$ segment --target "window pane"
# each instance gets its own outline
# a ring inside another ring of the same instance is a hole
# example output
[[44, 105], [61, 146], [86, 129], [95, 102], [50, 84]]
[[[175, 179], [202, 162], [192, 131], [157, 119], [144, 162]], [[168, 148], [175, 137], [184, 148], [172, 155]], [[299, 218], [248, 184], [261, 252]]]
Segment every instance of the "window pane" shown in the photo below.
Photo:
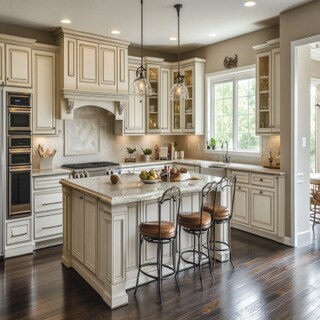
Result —
[[215, 132], [214, 136], [216, 140], [220, 143], [226, 140], [230, 137], [232, 137], [233, 127], [233, 82], [231, 81], [215, 84], [215, 102], [214, 100], [215, 106], [214, 110], [215, 116], [215, 126], [214, 124]]
[[312, 172], [316, 172], [316, 109], [317, 107], [315, 106], [317, 102], [316, 101], [316, 92], [317, 90], [315, 86], [311, 86], [310, 99], [310, 171]]
[[242, 74], [240, 79], [234, 74], [232, 79], [227, 79], [216, 83], [212, 82], [213, 86], [213, 112], [214, 120], [212, 123], [214, 127], [210, 129], [212, 136], [218, 141], [218, 147], [221, 142], [228, 141], [229, 147], [230, 150], [243, 151], [260, 151], [260, 139], [255, 133], [256, 112], [255, 89], [256, 91], [254, 72], [245, 79]]
[[237, 116], [238, 131], [236, 135], [237, 137], [237, 150], [259, 151], [259, 137], [255, 133], [255, 81], [252, 77], [252, 79], [246, 79], [238, 80], [237, 86], [238, 90], [237, 109], [238, 111]]

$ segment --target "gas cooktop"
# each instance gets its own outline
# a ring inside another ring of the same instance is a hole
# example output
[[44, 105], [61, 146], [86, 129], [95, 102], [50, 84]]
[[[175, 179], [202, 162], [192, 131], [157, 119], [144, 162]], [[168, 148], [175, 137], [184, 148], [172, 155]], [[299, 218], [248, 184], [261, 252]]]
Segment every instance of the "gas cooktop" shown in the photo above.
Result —
[[62, 168], [77, 170], [81, 169], [85, 170], [84, 169], [105, 168], [112, 167], [118, 167], [119, 165], [119, 163], [118, 163], [102, 161], [100, 162], [90, 162], [84, 163], [68, 164], [62, 165]]

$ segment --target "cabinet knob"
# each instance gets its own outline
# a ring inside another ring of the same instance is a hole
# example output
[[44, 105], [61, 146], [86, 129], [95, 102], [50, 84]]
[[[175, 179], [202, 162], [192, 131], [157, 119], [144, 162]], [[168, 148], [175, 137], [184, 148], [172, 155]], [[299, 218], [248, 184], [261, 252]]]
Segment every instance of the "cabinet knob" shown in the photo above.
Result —
[[263, 194], [263, 191], [261, 189], [259, 193], [262, 194]]
[[238, 190], [241, 190], [241, 187], [239, 185]]
[[263, 178], [260, 178], [261, 183], [263, 180]]

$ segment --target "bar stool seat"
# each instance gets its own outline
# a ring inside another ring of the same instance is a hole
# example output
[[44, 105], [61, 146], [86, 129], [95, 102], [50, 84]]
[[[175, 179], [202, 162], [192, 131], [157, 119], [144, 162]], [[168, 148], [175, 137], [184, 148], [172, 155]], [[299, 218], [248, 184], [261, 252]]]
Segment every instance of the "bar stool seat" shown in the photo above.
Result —
[[230, 215], [230, 211], [228, 207], [222, 206], [216, 206], [215, 210], [212, 205], [206, 204], [205, 204], [203, 210], [211, 214], [213, 218], [220, 221], [229, 219]]
[[144, 236], [147, 237], [156, 239], [160, 238], [161, 239], [167, 239], [174, 238], [176, 234], [176, 227], [172, 222], [168, 221], [161, 221], [160, 224], [160, 235], [159, 232], [159, 221], [152, 221], [145, 223], [141, 223], [139, 226], [139, 233]]
[[[200, 212], [190, 212], [184, 213], [186, 212], [181, 212], [179, 216], [179, 224], [183, 227], [188, 228], [192, 228], [196, 230], [200, 230], [201, 227], [203, 231], [211, 227], [211, 216], [208, 212], [203, 212], [202, 217]], [[200, 221], [201, 218], [201, 223]]]

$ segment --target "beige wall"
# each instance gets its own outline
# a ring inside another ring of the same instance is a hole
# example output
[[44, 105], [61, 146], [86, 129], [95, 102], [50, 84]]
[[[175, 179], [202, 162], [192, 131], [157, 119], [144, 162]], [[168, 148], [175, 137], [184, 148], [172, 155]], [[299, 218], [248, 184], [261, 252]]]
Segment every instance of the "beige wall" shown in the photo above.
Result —
[[291, 216], [293, 209], [291, 206], [291, 186], [292, 188], [291, 172], [292, 168], [291, 163], [293, 139], [291, 124], [291, 118], [292, 114], [291, 109], [291, 75], [291, 41], [305, 38], [320, 34], [319, 14], [320, 10], [320, 1], [315, 1], [305, 5], [283, 13], [280, 16], [280, 36], [281, 58], [281, 142], [282, 140], [281, 149], [281, 169], [287, 173], [286, 184], [286, 235], [289, 236], [291, 228]]

